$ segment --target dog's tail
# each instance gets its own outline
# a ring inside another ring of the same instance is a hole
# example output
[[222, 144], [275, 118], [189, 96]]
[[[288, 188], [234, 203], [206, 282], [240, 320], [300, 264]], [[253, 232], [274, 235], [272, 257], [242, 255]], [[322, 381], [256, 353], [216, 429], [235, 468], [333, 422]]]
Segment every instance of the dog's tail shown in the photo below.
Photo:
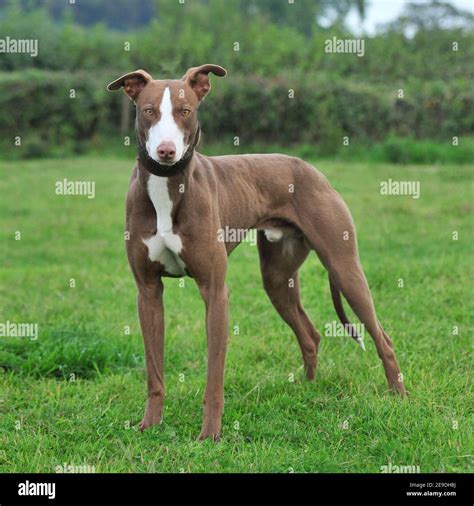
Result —
[[364, 343], [362, 339], [358, 334], [353, 324], [350, 323], [344, 309], [341, 297], [341, 294], [338, 288], [333, 281], [329, 275], [329, 281], [332, 299], [334, 307], [339, 318], [344, 327], [351, 337], [358, 343], [361, 348], [365, 351], [365, 347]]

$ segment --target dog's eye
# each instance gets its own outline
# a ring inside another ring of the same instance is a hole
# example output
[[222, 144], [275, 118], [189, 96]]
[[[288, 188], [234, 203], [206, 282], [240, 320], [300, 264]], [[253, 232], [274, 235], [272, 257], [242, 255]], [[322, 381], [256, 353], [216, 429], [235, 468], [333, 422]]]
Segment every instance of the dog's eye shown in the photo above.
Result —
[[150, 115], [152, 115], [154, 112], [152, 108], [147, 108], [144, 110], [145, 114]]
[[182, 109], [181, 112], [182, 116], [187, 116], [189, 115], [191, 111], [188, 109]]

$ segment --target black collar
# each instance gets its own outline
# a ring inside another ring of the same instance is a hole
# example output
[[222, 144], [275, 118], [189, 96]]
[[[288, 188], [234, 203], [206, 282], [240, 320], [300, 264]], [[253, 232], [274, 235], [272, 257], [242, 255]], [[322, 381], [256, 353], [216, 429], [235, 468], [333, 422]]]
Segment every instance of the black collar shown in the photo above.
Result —
[[172, 177], [181, 173], [184, 171], [194, 154], [195, 148], [199, 140], [200, 134], [200, 127], [198, 126], [192, 143], [188, 148], [180, 160], [171, 165], [162, 164], [152, 159], [148, 153], [145, 146], [138, 141], [137, 143], [138, 159], [141, 167], [142, 166], [153, 175], [164, 177]]

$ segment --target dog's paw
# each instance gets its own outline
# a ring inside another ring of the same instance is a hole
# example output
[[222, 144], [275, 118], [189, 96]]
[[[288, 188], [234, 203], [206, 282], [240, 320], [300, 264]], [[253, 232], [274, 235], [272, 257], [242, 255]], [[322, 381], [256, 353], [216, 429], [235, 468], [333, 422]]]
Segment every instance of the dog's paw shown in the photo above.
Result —
[[393, 383], [389, 384], [389, 389], [390, 393], [397, 395], [398, 395], [403, 398], [407, 397], [407, 392], [403, 382], [398, 381]]
[[161, 424], [162, 420], [161, 412], [153, 412], [151, 413], [147, 412], [139, 426], [140, 431], [142, 431], [142, 432], [146, 429], [152, 426]]
[[313, 365], [305, 365], [305, 367], [306, 377], [308, 381], [313, 381], [315, 376], [315, 366]]
[[221, 426], [220, 419], [209, 419], [204, 421], [202, 427], [201, 432], [198, 438], [199, 441], [202, 441], [206, 439], [209, 439], [215, 442], [219, 441], [221, 437]]
[[203, 441], [207, 439], [209, 439], [215, 442], [216, 442], [220, 441], [221, 437], [221, 431], [215, 432], [204, 430], [203, 429], [198, 437], [198, 441]]

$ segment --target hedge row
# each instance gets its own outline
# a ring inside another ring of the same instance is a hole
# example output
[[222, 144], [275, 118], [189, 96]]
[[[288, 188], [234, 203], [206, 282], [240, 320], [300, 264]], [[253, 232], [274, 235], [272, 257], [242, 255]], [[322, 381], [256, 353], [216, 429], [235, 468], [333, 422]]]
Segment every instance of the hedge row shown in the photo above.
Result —
[[[328, 152], [335, 151], [341, 145], [344, 136], [365, 141], [380, 141], [391, 135], [437, 139], [448, 141], [454, 136], [474, 134], [474, 91], [468, 82], [460, 79], [452, 81], [411, 82], [402, 89], [403, 99], [399, 98], [400, 89], [348, 80], [335, 81], [321, 76], [281, 76], [277, 79], [229, 75], [227, 79], [213, 78], [213, 89], [201, 108], [200, 117], [206, 137], [218, 140], [239, 137], [241, 144], [253, 142], [276, 143], [287, 146], [296, 143], [316, 143]], [[120, 131], [122, 108], [122, 93], [108, 93], [105, 88], [106, 84], [122, 73], [123, 69], [107, 74], [57, 72], [29, 69], [21, 72], [0, 73], [0, 137], [3, 149], [13, 148], [16, 135], [22, 137], [21, 156], [38, 156], [49, 153], [54, 145], [77, 151], [92, 143], [99, 143], [111, 138], [120, 144], [124, 135], [133, 135], [133, 110], [125, 132]]]

